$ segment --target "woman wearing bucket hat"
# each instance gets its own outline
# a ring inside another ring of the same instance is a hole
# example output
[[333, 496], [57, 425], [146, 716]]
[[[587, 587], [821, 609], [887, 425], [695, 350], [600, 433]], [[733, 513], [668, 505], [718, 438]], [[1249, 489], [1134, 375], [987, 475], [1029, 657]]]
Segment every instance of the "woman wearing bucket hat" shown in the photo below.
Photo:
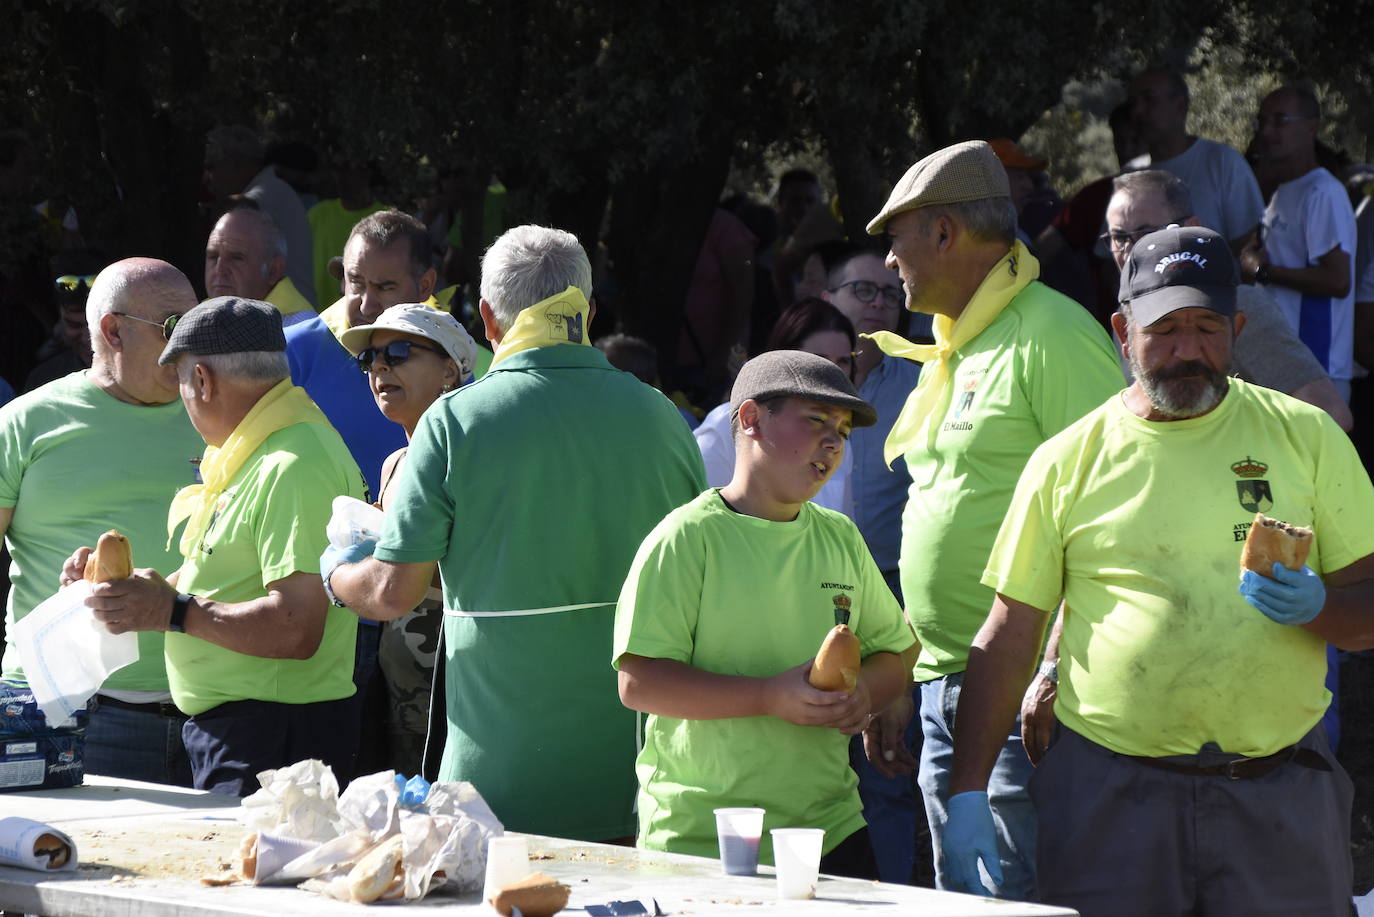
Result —
[[[340, 338], [345, 348], [357, 358], [361, 370], [366, 373], [377, 404], [383, 415], [402, 426], [409, 441], [424, 411], [440, 397], [471, 380], [477, 345], [454, 316], [420, 304], [398, 304], [383, 311], [373, 324], [350, 327]], [[385, 764], [404, 774], [421, 773], [430, 716], [430, 703], [442, 613], [440, 592], [437, 578], [422, 603], [406, 615], [382, 624], [377, 658], [387, 686], [387, 728], [390, 749]], [[385, 510], [388, 492], [408, 450], [401, 448], [388, 457], [382, 467], [378, 506]]]

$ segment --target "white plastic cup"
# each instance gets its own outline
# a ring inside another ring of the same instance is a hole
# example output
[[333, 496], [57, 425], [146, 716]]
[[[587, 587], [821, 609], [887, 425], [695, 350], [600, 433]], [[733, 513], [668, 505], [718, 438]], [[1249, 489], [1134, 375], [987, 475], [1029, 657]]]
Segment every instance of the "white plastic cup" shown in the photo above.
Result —
[[819, 866], [824, 838], [824, 829], [814, 828], [782, 828], [771, 829], [779, 899], [814, 899], [819, 875]]
[[524, 878], [530, 874], [527, 840], [524, 836], [501, 835], [488, 839], [486, 870], [483, 895], [483, 901], [488, 901], [496, 895], [502, 887]]
[[719, 848], [723, 875], [733, 875], [752, 876], [757, 874], [758, 852], [765, 810], [761, 808], [718, 808], [714, 810], [716, 818]]

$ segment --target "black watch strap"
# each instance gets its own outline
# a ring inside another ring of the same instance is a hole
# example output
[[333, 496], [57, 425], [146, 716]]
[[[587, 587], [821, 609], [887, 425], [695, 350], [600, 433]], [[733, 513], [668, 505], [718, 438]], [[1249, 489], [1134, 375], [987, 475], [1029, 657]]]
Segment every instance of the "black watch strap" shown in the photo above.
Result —
[[1269, 285], [1271, 281], [1268, 263], [1262, 265], [1255, 271], [1254, 276], [1255, 281], [1260, 284]]
[[171, 615], [168, 626], [168, 631], [178, 633], [185, 633], [185, 621], [188, 609], [194, 597], [188, 594], [179, 594], [175, 597]]

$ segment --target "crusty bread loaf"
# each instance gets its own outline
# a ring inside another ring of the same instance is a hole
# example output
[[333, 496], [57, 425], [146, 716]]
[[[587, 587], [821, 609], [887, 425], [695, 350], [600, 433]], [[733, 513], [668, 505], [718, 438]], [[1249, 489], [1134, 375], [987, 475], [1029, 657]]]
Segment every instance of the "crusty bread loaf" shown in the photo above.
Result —
[[403, 838], [398, 834], [387, 839], [364, 856], [350, 871], [347, 878], [351, 901], [362, 903], [370, 903], [394, 891], [398, 883], [404, 881], [402, 860], [403, 856]]
[[571, 888], [542, 873], [533, 873], [523, 879], [501, 887], [490, 903], [497, 912], [505, 917], [510, 917], [515, 907], [519, 908], [524, 917], [550, 917], [566, 907]]
[[1245, 541], [1240, 561], [1242, 570], [1247, 569], [1272, 578], [1273, 562], [1279, 562], [1289, 569], [1298, 570], [1305, 564], [1312, 544], [1313, 532], [1310, 528], [1294, 526], [1257, 513]]
[[84, 579], [91, 582], [107, 582], [125, 579], [133, 574], [131, 546], [127, 539], [116, 530], [111, 530], [101, 535], [93, 552], [88, 559], [84, 571]]
[[859, 641], [847, 625], [841, 624], [835, 626], [827, 635], [816, 657], [809, 679], [811, 685], [822, 690], [852, 693], [856, 687], [861, 661]]

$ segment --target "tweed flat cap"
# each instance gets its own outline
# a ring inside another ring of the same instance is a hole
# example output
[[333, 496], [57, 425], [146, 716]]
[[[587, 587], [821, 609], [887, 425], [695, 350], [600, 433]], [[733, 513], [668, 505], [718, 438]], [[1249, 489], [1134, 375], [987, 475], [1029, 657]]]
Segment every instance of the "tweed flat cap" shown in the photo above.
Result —
[[187, 311], [178, 321], [167, 344], [158, 360], [159, 365], [170, 364], [183, 354], [206, 355], [261, 351], [284, 351], [286, 347], [281, 313], [267, 302], [227, 296], [209, 299]]
[[802, 351], [780, 350], [763, 353], [747, 362], [737, 376], [731, 394], [732, 414], [737, 413], [743, 401], [751, 399], [757, 401], [778, 396], [795, 397], [851, 409], [853, 413], [851, 424], [854, 428], [872, 426], [877, 422], [877, 409], [860, 397], [846, 373], [828, 359]]
[[868, 233], [875, 235], [882, 233], [889, 219], [899, 213], [925, 207], [1003, 197], [1010, 198], [1009, 182], [1004, 168], [988, 142], [979, 140], [959, 143], [934, 152], [912, 166], [898, 182], [885, 205], [867, 226]]

